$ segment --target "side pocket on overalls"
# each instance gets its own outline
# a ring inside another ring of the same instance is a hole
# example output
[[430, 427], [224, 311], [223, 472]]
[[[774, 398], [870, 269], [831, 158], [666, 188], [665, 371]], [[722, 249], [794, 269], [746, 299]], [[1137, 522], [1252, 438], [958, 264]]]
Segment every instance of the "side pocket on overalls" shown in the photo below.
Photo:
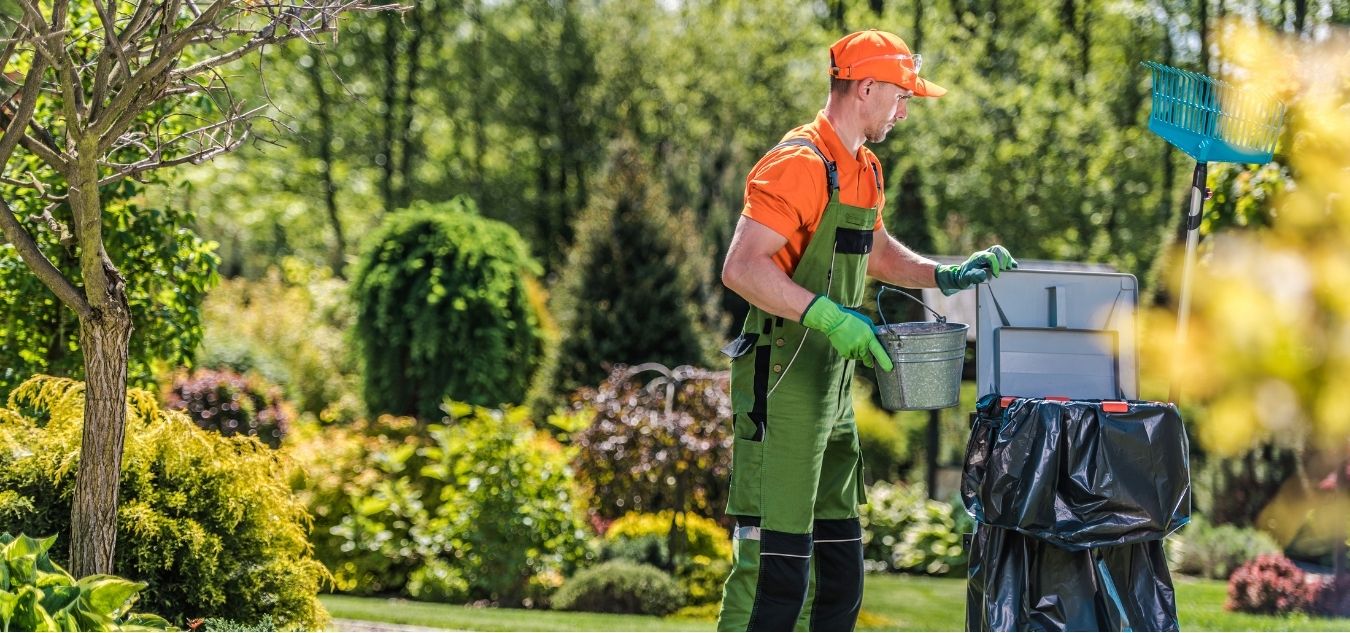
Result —
[[865, 479], [864, 477], [865, 469], [865, 460], [861, 450], [860, 437], [860, 433], [855, 431], [855, 449], [858, 455], [856, 478], [856, 504], [862, 505], [867, 503]]
[[763, 442], [754, 438], [757, 433], [762, 433], [761, 426], [751, 419], [749, 413], [739, 413], [734, 415], [733, 460], [729, 495], [728, 514], [743, 516], [761, 516], [760, 504], [762, 484], [763, 458]]

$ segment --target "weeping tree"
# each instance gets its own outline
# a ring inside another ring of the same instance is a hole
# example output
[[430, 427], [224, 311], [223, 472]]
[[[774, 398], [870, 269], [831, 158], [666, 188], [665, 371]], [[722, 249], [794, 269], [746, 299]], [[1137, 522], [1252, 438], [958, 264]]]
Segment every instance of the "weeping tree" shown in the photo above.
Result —
[[[243, 145], [268, 105], [236, 100], [220, 70], [257, 52], [261, 74], [264, 49], [298, 37], [316, 45], [330, 39], [344, 13], [395, 8], [361, 0], [4, 0], [15, 7], [0, 14], [0, 181], [27, 198], [23, 206], [45, 209], [20, 221], [10, 200], [0, 197], [0, 229], [31, 271], [62, 304], [78, 316], [86, 382], [84, 425], [71, 517], [70, 565], [75, 577], [112, 572], [116, 539], [118, 486], [125, 427], [129, 343], [133, 330], [126, 279], [104, 245], [127, 225], [105, 224], [105, 196], [126, 179], [143, 180], [154, 171], [185, 164], [198, 164]], [[54, 264], [49, 240], [34, 239], [38, 227], [62, 236], [58, 243], [77, 258], [77, 274], [66, 275]], [[60, 186], [43, 185], [55, 173]]]

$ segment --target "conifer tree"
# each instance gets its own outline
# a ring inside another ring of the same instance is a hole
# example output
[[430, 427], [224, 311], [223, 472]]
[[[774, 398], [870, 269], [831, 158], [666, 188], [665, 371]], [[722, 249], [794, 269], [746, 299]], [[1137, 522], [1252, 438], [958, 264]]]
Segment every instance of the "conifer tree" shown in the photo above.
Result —
[[567, 394], [580, 387], [597, 385], [606, 375], [607, 365], [658, 362], [671, 367], [687, 364], [707, 366], [712, 358], [710, 333], [720, 332], [719, 313], [713, 298], [708, 251], [690, 212], [673, 210], [662, 183], [654, 177], [651, 165], [631, 139], [623, 138], [611, 145], [610, 157], [593, 190], [594, 195], [578, 221], [575, 242], [553, 294], [554, 313], [558, 317], [559, 340], [552, 346], [536, 381], [534, 393], [536, 403]]

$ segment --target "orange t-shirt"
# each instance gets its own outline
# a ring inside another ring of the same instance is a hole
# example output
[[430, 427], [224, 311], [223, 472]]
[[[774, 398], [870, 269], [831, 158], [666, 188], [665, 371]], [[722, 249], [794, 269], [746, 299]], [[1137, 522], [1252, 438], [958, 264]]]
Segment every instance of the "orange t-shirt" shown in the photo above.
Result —
[[[808, 147], [790, 146], [771, 151], [758, 161], [747, 178], [742, 214], [770, 228], [787, 239], [787, 244], [772, 258], [789, 276], [793, 273], [820, 222], [829, 199], [826, 171], [818, 156]], [[837, 165], [840, 203], [853, 206], [881, 209], [884, 204], [884, 181], [880, 180], [880, 163], [867, 147], [860, 147], [857, 155], [850, 156], [822, 110], [812, 122], [791, 130], [782, 140], [804, 137], [812, 141], [823, 154]], [[884, 225], [878, 211], [875, 228], [880, 229]]]

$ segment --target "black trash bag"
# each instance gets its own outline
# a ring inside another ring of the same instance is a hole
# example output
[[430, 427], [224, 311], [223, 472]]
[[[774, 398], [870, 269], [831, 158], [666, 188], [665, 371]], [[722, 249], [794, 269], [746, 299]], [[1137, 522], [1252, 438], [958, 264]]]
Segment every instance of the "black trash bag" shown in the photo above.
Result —
[[1179, 631], [1175, 595], [1161, 540], [1090, 550], [1070, 551], [1011, 530], [979, 524], [971, 542], [969, 563], [966, 629], [972, 631]]
[[981, 400], [973, 420], [962, 481], [962, 502], [979, 523], [969, 549], [967, 628], [974, 631], [1178, 630], [1175, 597], [1160, 539], [1189, 521], [1190, 492], [1187, 437], [1181, 420], [1173, 406], [1147, 402], [1114, 403], [987, 397]]
[[1062, 401], [1027, 398], [1002, 399], [990, 395], [980, 401], [967, 451], [961, 494], [968, 511], [982, 524], [1011, 529], [1072, 551], [1160, 539], [1190, 521], [1189, 447], [1183, 422], [1173, 405], [1151, 402], [1127, 402], [1128, 411], [1113, 414], [1102, 401]]

